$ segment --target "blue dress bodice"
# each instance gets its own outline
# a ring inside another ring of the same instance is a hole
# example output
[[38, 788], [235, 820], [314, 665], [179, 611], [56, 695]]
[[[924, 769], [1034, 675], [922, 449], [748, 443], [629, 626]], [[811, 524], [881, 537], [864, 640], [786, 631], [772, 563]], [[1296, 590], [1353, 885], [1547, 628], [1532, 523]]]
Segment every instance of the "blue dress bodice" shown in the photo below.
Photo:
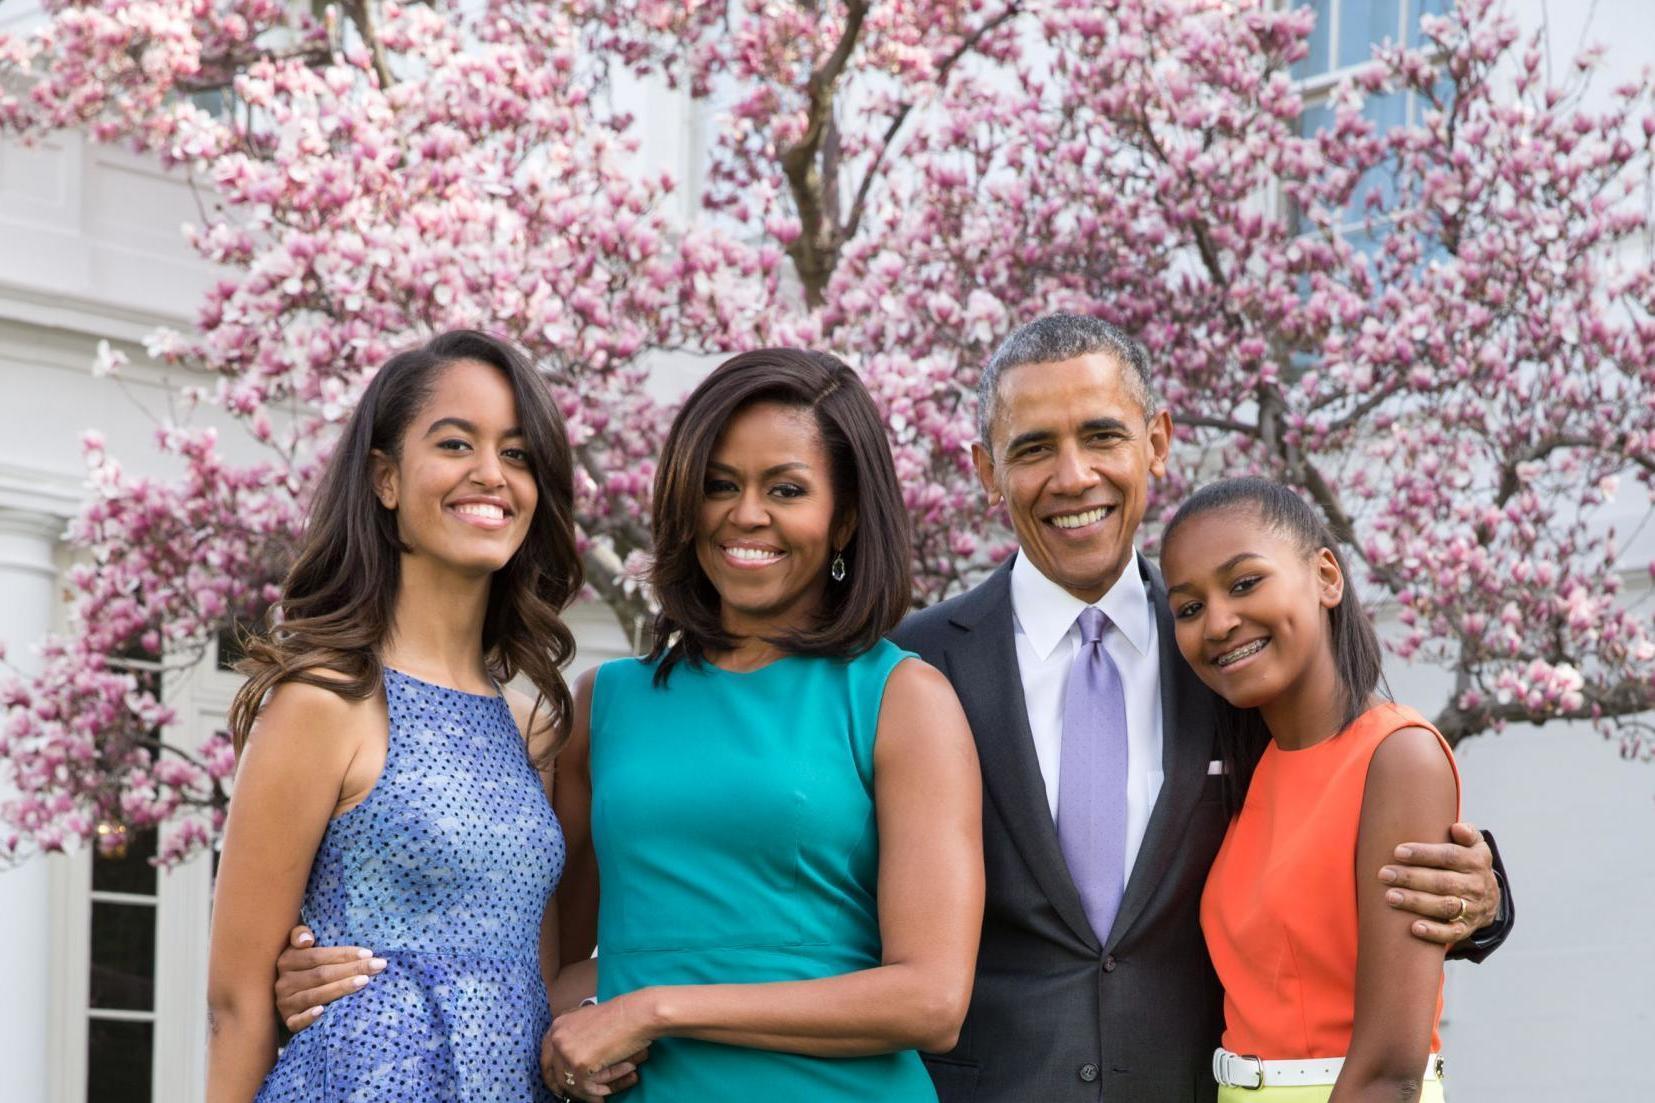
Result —
[[549, 1025], [549, 1009], [537, 958], [541, 917], [565, 864], [564, 839], [505, 699], [444, 688], [387, 668], [384, 682], [389, 715], [387, 758], [379, 780], [362, 803], [331, 821], [316, 853], [301, 909], [319, 944], [368, 947], [389, 965], [360, 992], [332, 1004], [284, 1050], [258, 1096], [259, 1103], [358, 1101], [384, 1103], [445, 1100], [496, 1103], [551, 1100], [537, 1072], [540, 1039]]

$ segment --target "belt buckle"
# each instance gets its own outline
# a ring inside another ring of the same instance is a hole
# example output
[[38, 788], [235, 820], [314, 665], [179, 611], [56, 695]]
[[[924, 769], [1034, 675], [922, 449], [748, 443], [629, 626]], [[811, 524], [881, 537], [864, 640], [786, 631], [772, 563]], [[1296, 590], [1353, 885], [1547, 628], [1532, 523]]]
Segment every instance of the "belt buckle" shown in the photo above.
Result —
[[[1226, 1085], [1248, 1091], [1261, 1090], [1265, 1087], [1263, 1061], [1256, 1055], [1237, 1054], [1222, 1050], [1223, 1074], [1219, 1079]], [[1230, 1072], [1231, 1062], [1253, 1062], [1253, 1070], [1257, 1082], [1251, 1085], [1239, 1083], [1237, 1077]]]

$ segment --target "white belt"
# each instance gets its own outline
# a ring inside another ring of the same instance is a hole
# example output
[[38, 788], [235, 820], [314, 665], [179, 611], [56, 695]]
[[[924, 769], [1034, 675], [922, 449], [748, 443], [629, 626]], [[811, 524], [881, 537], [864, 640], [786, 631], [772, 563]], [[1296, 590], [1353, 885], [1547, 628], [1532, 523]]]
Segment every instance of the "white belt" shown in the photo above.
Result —
[[[1214, 1053], [1212, 1066], [1214, 1077], [1220, 1086], [1250, 1089], [1285, 1086], [1331, 1085], [1335, 1083], [1344, 1062], [1344, 1057], [1301, 1060], [1263, 1060], [1257, 1057], [1237, 1054], [1219, 1047]], [[1431, 1054], [1422, 1079], [1426, 1081], [1441, 1080], [1443, 1073], [1443, 1057], [1439, 1054]]]

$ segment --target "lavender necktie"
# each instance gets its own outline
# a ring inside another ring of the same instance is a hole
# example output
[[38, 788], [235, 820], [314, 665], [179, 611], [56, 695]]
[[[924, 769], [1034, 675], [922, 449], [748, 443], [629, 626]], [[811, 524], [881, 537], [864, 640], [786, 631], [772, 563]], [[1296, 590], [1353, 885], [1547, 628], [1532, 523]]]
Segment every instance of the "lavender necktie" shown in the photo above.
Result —
[[1064, 701], [1057, 821], [1060, 848], [1099, 943], [1106, 943], [1123, 894], [1125, 870], [1128, 745], [1123, 684], [1119, 670], [1103, 646], [1103, 637], [1111, 623], [1099, 609], [1089, 606], [1077, 618], [1082, 639], [1070, 670]]

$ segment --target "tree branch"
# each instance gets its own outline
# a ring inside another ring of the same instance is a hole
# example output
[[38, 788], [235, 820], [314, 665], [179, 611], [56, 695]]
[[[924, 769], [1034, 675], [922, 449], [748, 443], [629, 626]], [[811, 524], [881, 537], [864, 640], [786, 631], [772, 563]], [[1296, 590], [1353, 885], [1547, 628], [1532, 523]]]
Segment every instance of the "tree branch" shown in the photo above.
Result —
[[1355, 406], [1351, 411], [1328, 427], [1329, 435], [1336, 435], [1362, 424], [1371, 413], [1396, 393], [1401, 388], [1401, 382], [1392, 380], [1385, 383]]
[[1518, 702], [1503, 703], [1493, 702], [1468, 711], [1452, 703], [1443, 709], [1432, 722], [1452, 746], [1465, 738], [1507, 723], [1529, 723], [1539, 726], [1554, 720], [1590, 721], [1631, 716], [1655, 708], [1655, 686], [1645, 679], [1629, 677], [1604, 686], [1586, 685], [1582, 690], [1583, 704], [1572, 710], [1551, 709], [1537, 712]]
[[1344, 508], [1336, 491], [1316, 466], [1307, 459], [1301, 459], [1299, 466], [1302, 484], [1323, 512], [1334, 538], [1354, 551], [1375, 577], [1395, 594], [1405, 588], [1405, 582], [1391, 568], [1370, 558], [1357, 539], [1354, 520]]
[[1655, 473], [1655, 455], [1639, 455], [1626, 448], [1625, 433], [1606, 438], [1594, 438], [1565, 434], [1551, 434], [1543, 437], [1528, 449], [1507, 460], [1501, 467], [1501, 480], [1494, 504], [1503, 507], [1521, 486], [1517, 470], [1522, 464], [1544, 459], [1553, 451], [1566, 448], [1581, 448], [1600, 451], [1611, 450], [1620, 451], [1629, 463]]
[[813, 308], [822, 304], [824, 289], [836, 265], [839, 243], [836, 211], [828, 211], [825, 178], [837, 165], [822, 166], [820, 159], [824, 146], [833, 136], [834, 91], [856, 46], [868, 9], [867, 0], [848, 0], [845, 31], [830, 57], [810, 75], [807, 85], [807, 125], [798, 142], [781, 152], [780, 161], [802, 225], [799, 237], [787, 248], [803, 285], [807, 304]]
[[396, 83], [384, 48], [377, 34], [371, 7], [372, 0], [342, 0], [339, 7], [348, 16], [370, 52], [374, 71], [378, 77], [381, 90], [388, 90]]
[[647, 644], [654, 613], [640, 589], [627, 590], [621, 581], [623, 574], [623, 562], [613, 549], [594, 541], [583, 556], [587, 583], [597, 592], [601, 601], [609, 608], [634, 651], [640, 653]]
[[[849, 240], [858, 230], [872, 186], [898, 134], [916, 105], [912, 100], [902, 103], [888, 125], [878, 148], [861, 181], [839, 240]], [[953, 67], [969, 53], [973, 51], [988, 34], [1022, 13], [1021, 2], [1014, 2], [998, 15], [969, 35], [937, 67], [937, 84], [939, 88], [944, 85]]]
[[1175, 418], [1177, 424], [1190, 427], [1214, 429], [1249, 436], [1259, 436], [1259, 426], [1225, 419], [1201, 415], [1179, 416]]
[[332, 55], [326, 46], [311, 45], [282, 50], [262, 51], [239, 55], [224, 55], [203, 61], [199, 76], [192, 78], [175, 80], [174, 86], [184, 93], [195, 94], [218, 91], [231, 87], [236, 78], [257, 62], [263, 61], [278, 62], [298, 59], [319, 65]]

